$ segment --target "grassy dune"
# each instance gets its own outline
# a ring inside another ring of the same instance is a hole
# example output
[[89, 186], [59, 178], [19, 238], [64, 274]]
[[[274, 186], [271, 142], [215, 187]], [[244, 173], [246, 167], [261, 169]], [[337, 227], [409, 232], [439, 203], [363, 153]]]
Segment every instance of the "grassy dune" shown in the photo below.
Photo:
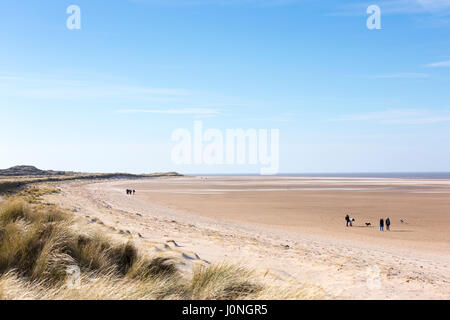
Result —
[[165, 177], [182, 176], [175, 172], [168, 172], [166, 173], [159, 173], [138, 175], [123, 173], [110, 173], [88, 174], [79, 174], [59, 175], [37, 176], [19, 176], [15, 177], [9, 176], [0, 176], [0, 193], [13, 192], [18, 189], [27, 185], [45, 182], [56, 182], [76, 180], [90, 180], [113, 179], [129, 179], [150, 178]]
[[[159, 256], [148, 257], [141, 254], [131, 242], [117, 243], [99, 233], [83, 234], [74, 227], [76, 220], [72, 214], [64, 212], [53, 205], [43, 204], [40, 200], [43, 195], [59, 191], [53, 188], [39, 188], [35, 187], [23, 190], [2, 203], [0, 207], [0, 299], [195, 299], [301, 299], [322, 297], [320, 290], [295, 286], [278, 285], [253, 271], [240, 266], [225, 264], [195, 267], [192, 274], [188, 276], [181, 274], [172, 259]], [[81, 271], [80, 282], [76, 287], [70, 286], [68, 270], [75, 267]]]

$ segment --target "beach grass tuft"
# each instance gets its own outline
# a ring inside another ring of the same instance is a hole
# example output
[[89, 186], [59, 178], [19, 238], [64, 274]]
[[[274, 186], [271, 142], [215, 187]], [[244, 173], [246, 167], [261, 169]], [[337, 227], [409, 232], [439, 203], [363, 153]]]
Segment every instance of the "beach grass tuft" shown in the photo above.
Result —
[[[27, 196], [30, 192], [34, 195], [49, 194], [50, 190], [34, 191], [22, 193], [21, 197], [12, 197], [0, 204], [0, 299], [42, 299], [46, 300], [63, 299], [185, 299], [203, 300], [257, 299], [264, 297], [277, 298], [273, 284], [258, 277], [254, 271], [237, 265], [225, 264], [195, 266], [190, 276], [183, 275], [177, 268], [177, 262], [167, 257], [142, 255], [132, 242], [116, 242], [99, 233], [83, 234], [74, 227], [75, 221], [73, 216], [54, 206], [44, 206], [37, 204]], [[74, 266], [80, 270], [79, 286], [75, 288], [68, 285], [69, 275], [67, 271]], [[302, 289], [291, 291], [280, 288], [285, 294], [280, 295], [283, 299], [291, 297], [298, 298], [302, 296]]]

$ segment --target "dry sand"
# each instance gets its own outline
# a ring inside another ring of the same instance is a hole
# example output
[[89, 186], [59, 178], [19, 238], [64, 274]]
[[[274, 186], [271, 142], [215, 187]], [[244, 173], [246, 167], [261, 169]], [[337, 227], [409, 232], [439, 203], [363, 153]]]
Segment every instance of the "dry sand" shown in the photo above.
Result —
[[[50, 200], [71, 210], [114, 236], [131, 238], [142, 250], [180, 255], [187, 273], [193, 264], [227, 261], [245, 264], [283, 282], [306, 283], [312, 287], [320, 286], [328, 299], [450, 299], [450, 180], [430, 180], [358, 178], [238, 177], [182, 177], [124, 181], [88, 182], [60, 182], [61, 194], [49, 196]], [[377, 225], [380, 218], [390, 217], [392, 223], [391, 232], [380, 232]], [[346, 227], [344, 218], [347, 213], [357, 220], [352, 228]], [[126, 196], [125, 188], [136, 189], [136, 196]], [[366, 227], [364, 222], [371, 222], [373, 227]]]

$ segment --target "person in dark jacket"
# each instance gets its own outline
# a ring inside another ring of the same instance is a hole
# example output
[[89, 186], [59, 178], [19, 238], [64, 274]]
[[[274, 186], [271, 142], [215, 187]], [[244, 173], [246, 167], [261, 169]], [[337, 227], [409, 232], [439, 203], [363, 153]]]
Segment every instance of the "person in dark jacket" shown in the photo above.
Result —
[[389, 231], [390, 231], [390, 225], [391, 223], [389, 217], [386, 219], [386, 230]]
[[346, 223], [347, 228], [350, 222], [350, 218], [348, 214], [347, 214], [345, 218], [346, 222]]
[[384, 231], [384, 221], [382, 217], [380, 220], [380, 231]]

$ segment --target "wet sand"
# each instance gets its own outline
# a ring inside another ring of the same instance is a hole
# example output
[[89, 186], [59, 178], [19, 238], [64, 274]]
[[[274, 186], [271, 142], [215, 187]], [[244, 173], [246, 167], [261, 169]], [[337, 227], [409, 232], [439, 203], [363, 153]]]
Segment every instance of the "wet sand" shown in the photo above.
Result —
[[[138, 198], [185, 212], [189, 214], [227, 221], [255, 224], [301, 233], [320, 234], [364, 241], [380, 241], [387, 245], [409, 246], [426, 250], [442, 250], [450, 252], [450, 181], [389, 179], [295, 178], [214, 177], [201, 178], [185, 178], [132, 183], [131, 187], [138, 190]], [[379, 219], [388, 217], [391, 221], [391, 232], [379, 232]], [[347, 213], [356, 220], [352, 228], [346, 228], [344, 218]], [[124, 189], [131, 184], [117, 184], [118, 189]], [[366, 222], [370, 222], [372, 227], [366, 227]]]

